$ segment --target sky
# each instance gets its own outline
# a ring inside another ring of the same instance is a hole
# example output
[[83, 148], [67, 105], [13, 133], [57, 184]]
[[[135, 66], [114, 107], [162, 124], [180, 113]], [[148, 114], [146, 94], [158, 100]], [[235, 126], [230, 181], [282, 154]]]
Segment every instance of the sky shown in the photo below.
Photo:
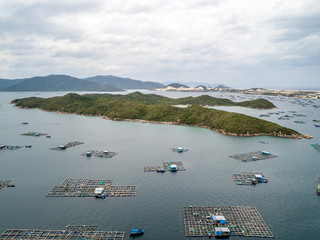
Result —
[[0, 0], [0, 78], [12, 79], [55, 74], [64, 74], [82, 78], [98, 75], [113, 75], [146, 81], [169, 82], [194, 82], [219, 83], [238, 88], [257, 87], [292, 89], [320, 88], [320, 0], [175, 0], [20, 0]]

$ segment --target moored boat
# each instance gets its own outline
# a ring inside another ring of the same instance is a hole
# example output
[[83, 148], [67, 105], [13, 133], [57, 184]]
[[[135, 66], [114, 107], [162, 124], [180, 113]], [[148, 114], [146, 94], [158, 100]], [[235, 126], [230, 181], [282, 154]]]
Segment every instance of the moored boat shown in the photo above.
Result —
[[131, 238], [133, 236], [139, 236], [144, 234], [144, 229], [132, 229], [130, 233]]

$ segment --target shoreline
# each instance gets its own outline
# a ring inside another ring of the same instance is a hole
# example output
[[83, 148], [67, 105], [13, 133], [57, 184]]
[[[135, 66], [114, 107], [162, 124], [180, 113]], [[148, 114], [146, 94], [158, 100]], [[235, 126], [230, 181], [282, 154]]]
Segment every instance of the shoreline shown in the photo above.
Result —
[[135, 122], [159, 124], [176, 125], [194, 127], [199, 127], [214, 131], [221, 134], [228, 136], [241, 137], [246, 137], [265, 136], [269, 136], [282, 138], [303, 139], [301, 138], [309, 139], [313, 139], [313, 135], [299, 134], [301, 135], [297, 134], [288, 135], [280, 133], [275, 133], [277, 132], [266, 134], [267, 133], [243, 134], [239, 134], [226, 132], [222, 130], [214, 129], [207, 126], [191, 125], [183, 124], [175, 122], [169, 122], [155, 121], [139, 119], [113, 119], [106, 116], [101, 115], [83, 114], [66, 112], [58, 111], [50, 111], [45, 109], [37, 108], [21, 107], [17, 107], [20, 109], [38, 109], [42, 111], [48, 112], [52, 112], [60, 114], [73, 114], [81, 116], [83, 116], [100, 117], [106, 120], [118, 121]]

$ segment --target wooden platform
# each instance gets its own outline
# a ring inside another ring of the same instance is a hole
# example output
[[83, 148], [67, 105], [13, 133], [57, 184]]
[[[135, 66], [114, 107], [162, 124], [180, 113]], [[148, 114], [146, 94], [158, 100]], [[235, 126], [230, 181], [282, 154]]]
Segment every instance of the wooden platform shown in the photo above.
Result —
[[22, 148], [22, 146], [16, 145], [1, 145], [0, 148], [0, 150], [16, 150]]
[[86, 152], [81, 154], [81, 156], [86, 156], [87, 154], [87, 152], [91, 152], [92, 156], [103, 158], [111, 158], [119, 154], [116, 152], [109, 152], [108, 150], [108, 153], [103, 152], [105, 151], [93, 150], [89, 150]]
[[178, 171], [185, 171], [186, 169], [184, 167], [182, 162], [163, 162], [163, 166], [145, 166], [144, 168], [144, 172], [155, 172], [160, 169], [164, 169], [163, 168], [168, 171], [170, 171], [169, 166], [170, 165], [175, 164], [173, 165], [177, 165], [178, 169]]
[[178, 169], [178, 171], [184, 171], [186, 170], [183, 165], [182, 162], [178, 161], [180, 162], [164, 162], [163, 164], [165, 169], [169, 171], [170, 171], [169, 166], [173, 164], [176, 165], [177, 165]]
[[34, 132], [26, 132], [28, 133], [24, 133], [20, 135], [27, 136], [37, 136], [35, 137], [40, 136], [44, 136], [48, 135], [48, 133], [44, 133]]
[[242, 162], [249, 162], [261, 160], [273, 158], [278, 157], [278, 156], [272, 154], [268, 155], [262, 154], [262, 151], [258, 151], [256, 152], [252, 152], [248, 153], [238, 154], [230, 156], [229, 157], [233, 158]]
[[241, 172], [243, 173], [233, 174], [232, 177], [233, 179], [237, 185], [252, 185], [252, 181], [251, 180], [255, 178], [255, 175], [261, 175], [263, 177], [264, 181], [265, 182], [269, 181], [267, 180], [262, 172]]
[[50, 230], [28, 229], [7, 229], [0, 235], [0, 239], [6, 239], [11, 240], [18, 239], [43, 240], [54, 239], [77, 240], [83, 239], [92, 240], [123, 240], [126, 232], [116, 231], [94, 231], [72, 230]]
[[182, 152], [177, 149], [179, 148], [171, 148], [172, 151], [175, 152], [181, 153], [189, 151], [189, 149], [185, 148], [181, 148], [184, 150]]
[[[256, 208], [252, 207], [240, 206], [220, 206], [206, 207], [202, 206], [198, 207], [188, 207], [184, 207], [184, 217], [185, 231], [186, 237], [209, 237], [210, 235], [214, 236], [214, 227], [228, 227], [231, 232], [231, 236], [258, 237], [270, 238], [274, 236], [271, 231], [260, 215]], [[226, 220], [226, 224], [217, 223], [212, 219], [211, 215], [220, 215], [224, 216]]]
[[0, 190], [9, 184], [11, 180], [0, 180]]
[[53, 188], [47, 196], [48, 197], [96, 197], [94, 192], [96, 188], [104, 188], [104, 193], [106, 197], [134, 197], [136, 193], [136, 186], [116, 186], [112, 185], [112, 180], [107, 180], [101, 179], [97, 180], [83, 179], [65, 179], [62, 184]]
[[[84, 144], [84, 142], [80, 142], [76, 141], [75, 142], [71, 142], [65, 145], [61, 145], [66, 149], [72, 147], [74, 147], [78, 145]], [[62, 151], [65, 149], [62, 149], [58, 146], [59, 147], [51, 148], [49, 149], [51, 150], [55, 150], [59, 151], [62, 150]]]
[[96, 225], [69, 225], [65, 228], [68, 230], [75, 231], [94, 231], [99, 227]]

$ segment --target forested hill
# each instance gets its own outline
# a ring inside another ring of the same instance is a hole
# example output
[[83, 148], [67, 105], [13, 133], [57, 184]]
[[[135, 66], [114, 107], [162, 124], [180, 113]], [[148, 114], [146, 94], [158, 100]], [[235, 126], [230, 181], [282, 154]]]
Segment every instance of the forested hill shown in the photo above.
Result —
[[[103, 116], [110, 119], [117, 120], [142, 120], [156, 122], [163, 122], [180, 125], [185, 125], [205, 127], [226, 134], [239, 136], [267, 135], [285, 137], [300, 138], [304, 136], [295, 131], [270, 122], [242, 114], [234, 113], [203, 107], [197, 104], [184, 108], [176, 107], [164, 101], [171, 101], [175, 104], [179, 104], [188, 102], [188, 105], [191, 100], [195, 102], [202, 102], [197, 98], [171, 99], [156, 95], [144, 95], [140, 93], [135, 93], [126, 95], [86, 95], [70, 94], [60, 97], [55, 97], [46, 99], [33, 97], [22, 99], [17, 99], [12, 102], [16, 106], [24, 108], [39, 108], [44, 110], [87, 115]], [[153, 103], [146, 104], [147, 99], [153, 99]], [[206, 97], [205, 99], [211, 99]]]

